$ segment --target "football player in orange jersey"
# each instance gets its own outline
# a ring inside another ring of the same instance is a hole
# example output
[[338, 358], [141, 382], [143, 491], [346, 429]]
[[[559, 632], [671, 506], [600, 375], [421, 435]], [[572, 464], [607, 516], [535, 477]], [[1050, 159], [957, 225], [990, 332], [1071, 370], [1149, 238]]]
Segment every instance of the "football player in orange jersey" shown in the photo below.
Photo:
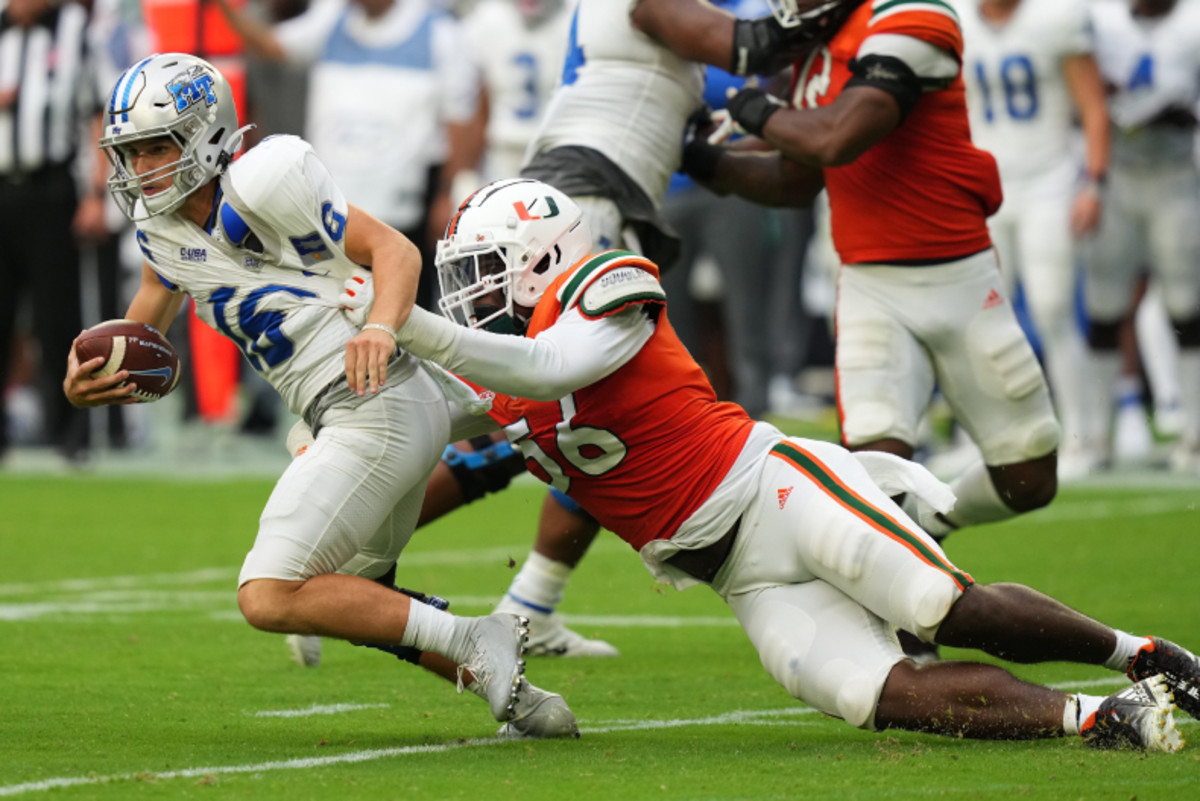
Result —
[[951, 513], [942, 514], [909, 497], [904, 503], [925, 529], [940, 538], [959, 526], [999, 521], [1049, 504], [1056, 492], [1056, 459], [1059, 431], [1043, 372], [1011, 309], [987, 228], [987, 217], [1001, 205], [1001, 188], [994, 158], [972, 146], [961, 74], [962, 40], [958, 20], [950, 6], [937, 0], [834, 0], [835, 10], [809, 0], [774, 0], [773, 7], [782, 24], [803, 26], [814, 9], [839, 16], [823, 43], [796, 65], [790, 102], [779, 101], [755, 87], [743, 90], [729, 102], [729, 115], [767, 152], [748, 152], [696, 139], [687, 148], [684, 167], [711, 188], [778, 205], [806, 205], [824, 186], [831, 202], [833, 238], [843, 266], [838, 277], [836, 361], [842, 443], [853, 450], [879, 450], [911, 458], [917, 441], [917, 427], [936, 385], [983, 455], [951, 484], [958, 501]]
[[[486, 412], [524, 456], [531, 472], [577, 501], [601, 523], [635, 548], [654, 577], [679, 588], [706, 583], [728, 603], [759, 653], [764, 666], [793, 696], [864, 729], [898, 728], [980, 738], [1022, 739], [1079, 734], [1091, 746], [1177, 751], [1183, 744], [1172, 718], [1172, 692], [1183, 708], [1200, 717], [1200, 659], [1164, 639], [1132, 636], [1101, 624], [1019, 584], [976, 585], [890, 497], [904, 491], [945, 512], [955, 503], [951, 491], [920, 466], [889, 453], [849, 451], [832, 443], [786, 437], [770, 424], [753, 421], [735, 404], [721, 402], [670, 326], [656, 265], [626, 250], [587, 255], [591, 237], [579, 205], [547, 184], [522, 178], [485, 185], [463, 203], [437, 248], [442, 311], [451, 321], [416, 308], [397, 335], [399, 347], [451, 370], [474, 386]], [[894, 634], [898, 626], [945, 645], [976, 648], [1016, 662], [1075, 661], [1126, 671], [1136, 684], [1108, 698], [1065, 693], [1023, 682], [997, 666], [955, 661], [919, 666], [905, 658]]]

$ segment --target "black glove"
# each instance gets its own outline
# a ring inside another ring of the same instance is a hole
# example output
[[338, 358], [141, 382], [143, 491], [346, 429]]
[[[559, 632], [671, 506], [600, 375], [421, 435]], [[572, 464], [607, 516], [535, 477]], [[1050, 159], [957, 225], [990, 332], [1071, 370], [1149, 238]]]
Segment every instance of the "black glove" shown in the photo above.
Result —
[[772, 75], [785, 69], [798, 59], [807, 46], [808, 40], [796, 40], [793, 29], [783, 29], [772, 15], [762, 18], [750, 20], [737, 19], [734, 29], [733, 49], [729, 71], [733, 74], [742, 76], [755, 74]]
[[829, 39], [839, 28], [848, 16], [864, 0], [841, 0], [841, 2], [828, 2], [803, 14], [798, 24], [791, 27], [783, 27], [773, 15], [751, 20], [740, 19], [735, 22], [730, 72], [737, 75], [774, 75], [804, 57], [818, 44]]
[[684, 128], [682, 160], [680, 171], [701, 183], [708, 183], [715, 175], [717, 163], [724, 151], [722, 147], [708, 143], [707, 136], [713, 125], [711, 111], [706, 105], [691, 114]]
[[727, 109], [733, 118], [744, 130], [755, 136], [762, 137], [764, 127], [771, 116], [786, 107], [781, 100], [756, 87], [747, 87], [739, 91], [727, 104]]

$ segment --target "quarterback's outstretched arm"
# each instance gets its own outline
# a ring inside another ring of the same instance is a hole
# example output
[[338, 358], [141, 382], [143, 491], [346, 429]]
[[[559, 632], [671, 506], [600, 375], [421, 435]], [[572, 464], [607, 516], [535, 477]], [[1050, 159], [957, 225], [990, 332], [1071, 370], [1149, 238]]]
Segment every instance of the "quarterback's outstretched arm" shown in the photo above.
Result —
[[442, 317], [415, 307], [398, 337], [398, 344], [415, 355], [432, 361], [459, 375], [497, 392], [535, 400], [556, 400], [605, 377], [633, 358], [653, 333], [653, 323], [636, 307], [599, 320], [587, 320], [576, 310], [567, 311], [551, 327], [532, 338], [498, 334], [459, 326]]
[[[104, 357], [97, 357], [82, 363], [78, 361], [73, 344], [68, 354], [67, 371], [63, 383], [64, 394], [74, 406], [88, 407], [139, 402], [131, 396], [136, 387], [133, 383], [121, 387], [129, 372], [123, 369], [109, 376], [94, 378], [91, 374], [102, 366]], [[141, 283], [125, 314], [125, 318], [149, 325], [162, 332], [166, 331], [178, 313], [185, 296], [182, 292], [175, 293], [168, 289], [148, 264], [143, 263]]]

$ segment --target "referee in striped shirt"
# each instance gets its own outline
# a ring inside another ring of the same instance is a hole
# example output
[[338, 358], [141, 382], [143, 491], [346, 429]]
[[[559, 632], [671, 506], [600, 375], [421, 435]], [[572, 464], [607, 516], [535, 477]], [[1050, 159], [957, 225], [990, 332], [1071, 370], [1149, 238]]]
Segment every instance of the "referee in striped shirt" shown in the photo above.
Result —
[[[96, 237], [103, 233], [103, 173], [98, 165], [84, 183], [86, 189], [80, 197], [73, 169], [82, 136], [89, 136], [102, 104], [95, 82], [100, 78], [89, 53], [89, 11], [77, 1], [9, 0], [0, 13], [0, 391], [8, 384], [13, 364], [15, 330], [23, 302], [30, 313], [31, 330], [38, 350], [37, 387], [41, 397], [44, 429], [60, 453], [75, 463], [87, 458], [88, 412], [71, 406], [60, 391], [61, 359], [82, 327], [79, 253], [75, 236]], [[8, 446], [4, 400], [0, 392], [0, 458]]]

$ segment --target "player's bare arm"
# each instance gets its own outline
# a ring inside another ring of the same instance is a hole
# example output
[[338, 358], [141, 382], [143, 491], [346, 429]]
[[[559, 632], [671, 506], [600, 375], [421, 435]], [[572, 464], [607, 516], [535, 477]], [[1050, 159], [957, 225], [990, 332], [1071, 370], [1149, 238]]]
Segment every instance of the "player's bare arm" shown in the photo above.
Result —
[[[131, 394], [138, 388], [132, 383], [122, 386], [129, 372], [121, 369], [112, 375], [96, 378], [91, 375], [104, 364], [103, 356], [80, 363], [73, 344], [68, 354], [67, 371], [63, 384], [64, 393], [74, 406], [89, 407], [139, 402]], [[125, 314], [125, 318], [150, 325], [160, 331], [166, 331], [180, 309], [184, 297], [183, 293], [171, 293], [148, 266], [144, 264], [139, 288]]]
[[404, 324], [414, 305], [421, 266], [419, 251], [406, 237], [363, 210], [350, 204], [346, 223], [345, 250], [348, 257], [357, 263], [372, 268], [375, 297], [369, 317], [362, 331], [346, 344], [346, 374], [349, 387], [361, 396], [368, 390], [374, 394], [386, 380], [386, 368], [396, 349], [395, 334]]
[[747, 148], [726, 148], [720, 153], [711, 176], [707, 181], [693, 175], [711, 190], [723, 195], [732, 193], [766, 206], [781, 207], [808, 207], [824, 187], [823, 173], [819, 167], [792, 161], [778, 151]]
[[784, 28], [772, 14], [756, 19], [741, 19], [702, 0], [640, 0], [629, 14], [634, 27], [653, 38], [684, 59], [712, 65], [737, 75], [772, 75], [788, 67], [810, 46], [821, 27], [820, 20], [813, 20], [800, 27]]
[[1079, 115], [1085, 143], [1085, 160], [1084, 171], [1086, 180], [1073, 205], [1071, 223], [1072, 234], [1078, 237], [1093, 234], [1099, 225], [1103, 186], [1108, 166], [1110, 143], [1110, 128], [1103, 80], [1093, 56], [1089, 54], [1076, 54], [1065, 58], [1062, 63], [1063, 76]]
[[[805, 110], [783, 109], [768, 115], [761, 129], [761, 137], [790, 159], [802, 163], [824, 167], [850, 164], [899, 126], [903, 120], [900, 106], [894, 97], [886, 91], [869, 86], [849, 87], [829, 106]], [[731, 101], [731, 113], [735, 104]]]
[[697, 0], [641, 0], [630, 13], [631, 19], [636, 28], [655, 39], [681, 57], [693, 61], [710, 64], [725, 69], [731, 69], [734, 29], [737, 19], [728, 12]]
[[283, 61], [286, 55], [270, 26], [255, 19], [243, 10], [232, 6], [227, 0], [216, 0], [224, 16], [249, 51], [260, 58], [273, 61]]

